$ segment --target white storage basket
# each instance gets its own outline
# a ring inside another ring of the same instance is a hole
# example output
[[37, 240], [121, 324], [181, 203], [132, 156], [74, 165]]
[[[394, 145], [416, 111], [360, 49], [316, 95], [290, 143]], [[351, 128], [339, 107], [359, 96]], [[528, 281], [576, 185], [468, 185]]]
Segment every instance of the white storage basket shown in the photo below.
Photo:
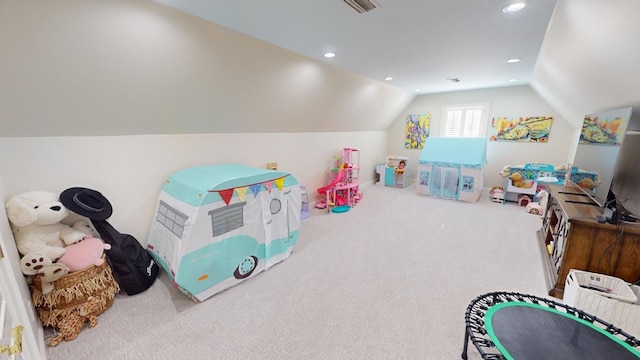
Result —
[[631, 289], [629, 285], [622, 280], [616, 277], [595, 273], [571, 269], [566, 279], [564, 295], [563, 298], [564, 302], [572, 306], [569, 302], [575, 302], [576, 298], [580, 292], [589, 291], [597, 293], [598, 295], [625, 302], [632, 303], [636, 302], [638, 299]]
[[[584, 311], [620, 328], [640, 340], [640, 306], [637, 302], [636, 293], [621, 279], [610, 276], [571, 269], [567, 277], [563, 299], [566, 304]], [[610, 289], [606, 292], [589, 289], [588, 287]]]

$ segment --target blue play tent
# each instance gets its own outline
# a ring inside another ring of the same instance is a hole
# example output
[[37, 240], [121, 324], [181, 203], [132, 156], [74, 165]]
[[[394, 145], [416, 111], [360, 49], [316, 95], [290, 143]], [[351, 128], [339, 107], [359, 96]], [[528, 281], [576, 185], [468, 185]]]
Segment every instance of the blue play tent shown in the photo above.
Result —
[[483, 178], [486, 161], [486, 147], [487, 143], [485, 138], [445, 138], [427, 137], [418, 162], [418, 176], [417, 193], [470, 202], [477, 202], [483, 190]]
[[192, 167], [180, 170], [171, 175], [165, 182], [159, 197], [154, 218], [151, 224], [147, 240], [147, 247], [159, 265], [163, 267], [176, 287], [196, 301], [201, 301], [223, 290], [235, 285], [288, 258], [299, 235], [301, 207], [301, 192], [299, 182], [289, 173], [246, 166], [238, 164], [222, 164]]

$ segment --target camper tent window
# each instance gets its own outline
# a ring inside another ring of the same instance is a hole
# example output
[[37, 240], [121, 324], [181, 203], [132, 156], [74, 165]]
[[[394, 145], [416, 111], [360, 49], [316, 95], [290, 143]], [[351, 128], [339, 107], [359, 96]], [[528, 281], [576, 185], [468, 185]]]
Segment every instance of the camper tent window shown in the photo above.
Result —
[[180, 238], [182, 238], [185, 223], [187, 219], [187, 215], [183, 214], [163, 201], [160, 201], [157, 216], [157, 221], [160, 223], [173, 233]]
[[463, 176], [462, 178], [463, 188], [462, 186], [462, 191], [468, 192], [472, 192], [475, 191], [474, 182], [474, 177], [470, 176]]
[[281, 201], [279, 199], [275, 199], [275, 198], [271, 200], [270, 206], [270, 210], [271, 214], [275, 215], [275, 214], [279, 213], [282, 207]]
[[213, 237], [219, 236], [226, 233], [244, 226], [243, 219], [243, 208], [246, 202], [241, 202], [217, 209], [209, 211], [208, 213], [211, 217], [212, 227], [212, 233]]

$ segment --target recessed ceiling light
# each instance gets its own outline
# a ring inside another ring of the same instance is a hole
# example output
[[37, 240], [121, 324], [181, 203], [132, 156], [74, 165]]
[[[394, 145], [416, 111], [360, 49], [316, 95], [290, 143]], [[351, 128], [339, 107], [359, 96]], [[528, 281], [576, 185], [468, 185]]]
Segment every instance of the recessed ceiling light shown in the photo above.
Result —
[[387, 81], [393, 80], [393, 77], [387, 76], [389, 77], [385, 77], [384, 80]]
[[420, 88], [417, 88], [413, 91], [418, 92], [422, 91], [421, 90]]
[[511, 58], [506, 61], [508, 63], [516, 63], [521, 61], [523, 59], [517, 58]]
[[328, 58], [332, 58], [336, 56], [336, 54], [332, 52], [328, 52], [324, 54], [324, 57]]
[[513, 79], [509, 79], [508, 82], [515, 82], [520, 80], [517, 78], [511, 78]]
[[514, 0], [516, 1], [512, 1], [506, 5], [502, 8], [502, 11], [506, 13], [515, 12], [522, 10], [525, 6], [526, 8], [526, 4], [524, 1], [520, 0]]

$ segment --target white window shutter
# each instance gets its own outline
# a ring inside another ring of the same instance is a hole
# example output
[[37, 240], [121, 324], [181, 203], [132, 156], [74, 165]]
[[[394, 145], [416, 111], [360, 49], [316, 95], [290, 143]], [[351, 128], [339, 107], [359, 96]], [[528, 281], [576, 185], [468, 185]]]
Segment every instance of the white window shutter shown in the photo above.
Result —
[[460, 132], [461, 125], [462, 119], [462, 110], [450, 110], [447, 114], [447, 118], [445, 136], [448, 137], [454, 137], [459, 136]]
[[485, 111], [487, 112], [488, 104], [475, 104], [473, 105], [458, 105], [445, 107], [443, 113], [443, 120], [441, 136], [446, 137], [480, 137], [485, 135], [483, 130], [487, 121]]
[[480, 136], [480, 130], [482, 109], [468, 109], [465, 113], [465, 125], [463, 135], [465, 137], [476, 137]]

